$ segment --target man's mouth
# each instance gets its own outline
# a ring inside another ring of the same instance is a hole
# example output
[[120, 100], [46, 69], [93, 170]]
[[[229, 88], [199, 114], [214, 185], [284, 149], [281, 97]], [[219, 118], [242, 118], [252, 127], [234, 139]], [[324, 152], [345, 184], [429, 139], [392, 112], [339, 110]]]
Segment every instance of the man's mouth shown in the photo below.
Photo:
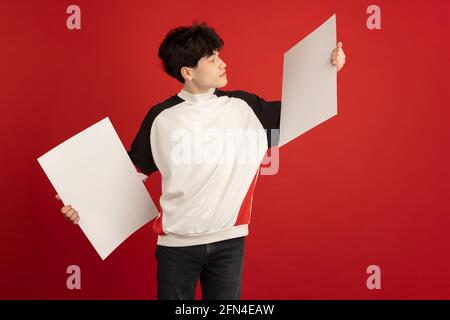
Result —
[[222, 77], [226, 75], [226, 72], [225, 72], [221, 75], [219, 76]]

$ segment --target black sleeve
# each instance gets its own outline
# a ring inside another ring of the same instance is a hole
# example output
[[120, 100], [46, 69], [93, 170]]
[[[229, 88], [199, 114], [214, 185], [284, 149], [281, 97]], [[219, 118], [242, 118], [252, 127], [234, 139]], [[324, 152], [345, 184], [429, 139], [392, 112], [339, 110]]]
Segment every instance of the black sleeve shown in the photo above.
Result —
[[234, 91], [226, 91], [225, 94], [226, 95], [243, 99], [253, 110], [260, 121], [262, 125], [267, 131], [268, 142], [269, 148], [272, 146], [277, 146], [279, 142], [280, 116], [281, 112], [281, 101], [267, 101], [260, 97], [255, 94], [240, 90]]
[[156, 116], [155, 108], [152, 108], [147, 114], [144, 119], [131, 145], [131, 149], [127, 152], [131, 160], [137, 169], [143, 173], [148, 175], [153, 172], [158, 170], [153, 158], [151, 150], [150, 138], [150, 134], [151, 126]]

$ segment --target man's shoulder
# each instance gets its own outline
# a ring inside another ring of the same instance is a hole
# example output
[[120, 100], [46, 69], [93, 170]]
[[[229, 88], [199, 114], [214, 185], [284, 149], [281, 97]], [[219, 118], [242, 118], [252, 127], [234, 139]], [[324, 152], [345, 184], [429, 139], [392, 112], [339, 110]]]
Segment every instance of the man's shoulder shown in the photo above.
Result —
[[224, 96], [240, 98], [246, 98], [248, 99], [257, 97], [258, 96], [254, 94], [244, 90], [234, 90], [228, 91], [224, 90], [216, 89], [215, 94], [218, 96]]
[[164, 100], [157, 103], [151, 107], [149, 109], [145, 117], [144, 121], [148, 121], [152, 122], [162, 111], [166, 109], [174, 106], [184, 101], [179, 96], [175, 94]]
[[236, 98], [242, 100], [251, 107], [253, 108], [257, 108], [260, 104], [262, 100], [259, 96], [255, 94], [245, 90], [235, 90], [229, 91], [221, 90], [217, 89], [215, 93], [216, 93], [217, 96], [227, 96], [232, 98]]

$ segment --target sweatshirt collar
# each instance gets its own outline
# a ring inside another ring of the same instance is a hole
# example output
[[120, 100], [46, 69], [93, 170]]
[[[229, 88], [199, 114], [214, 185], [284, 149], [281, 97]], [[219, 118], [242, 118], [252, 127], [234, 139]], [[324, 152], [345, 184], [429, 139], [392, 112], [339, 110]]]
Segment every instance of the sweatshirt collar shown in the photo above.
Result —
[[204, 101], [214, 96], [214, 91], [215, 93], [216, 88], [212, 87], [205, 93], [198, 93], [194, 94], [187, 91], [183, 88], [179, 91], [177, 95], [184, 100], [193, 103]]

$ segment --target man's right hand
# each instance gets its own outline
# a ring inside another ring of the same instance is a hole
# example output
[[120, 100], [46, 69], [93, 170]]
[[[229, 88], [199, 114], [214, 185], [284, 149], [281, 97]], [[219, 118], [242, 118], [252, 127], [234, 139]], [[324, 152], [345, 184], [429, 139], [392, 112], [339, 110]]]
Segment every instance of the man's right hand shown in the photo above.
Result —
[[[60, 211], [62, 211], [61, 212], [67, 220], [74, 224], [78, 224], [78, 223], [80, 219], [78, 213], [71, 205], [66, 205], [68, 206], [63, 206]], [[55, 196], [56, 199], [61, 200], [61, 199], [57, 193]]]

